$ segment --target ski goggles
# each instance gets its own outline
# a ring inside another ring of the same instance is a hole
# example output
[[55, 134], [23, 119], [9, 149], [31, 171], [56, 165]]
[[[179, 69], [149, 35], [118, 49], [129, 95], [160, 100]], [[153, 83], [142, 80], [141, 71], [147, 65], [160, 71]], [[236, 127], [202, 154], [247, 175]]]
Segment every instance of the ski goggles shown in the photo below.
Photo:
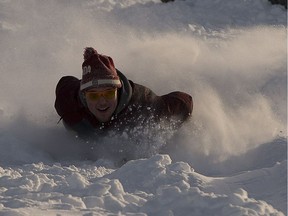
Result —
[[114, 99], [116, 95], [117, 91], [117, 89], [110, 89], [112, 90], [98, 91], [89, 91], [85, 92], [85, 95], [86, 99], [90, 100], [91, 101], [97, 101], [102, 97], [108, 100]]

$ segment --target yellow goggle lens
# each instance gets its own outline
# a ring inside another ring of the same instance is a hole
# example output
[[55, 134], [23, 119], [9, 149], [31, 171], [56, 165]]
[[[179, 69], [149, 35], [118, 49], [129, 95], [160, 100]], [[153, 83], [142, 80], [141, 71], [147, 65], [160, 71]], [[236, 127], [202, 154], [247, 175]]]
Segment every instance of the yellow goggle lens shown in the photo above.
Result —
[[89, 100], [93, 101], [97, 101], [98, 100], [102, 97], [109, 100], [114, 99], [117, 91], [116, 89], [113, 89], [109, 90], [101, 91], [93, 92], [95, 91], [87, 92], [85, 93], [85, 97]]

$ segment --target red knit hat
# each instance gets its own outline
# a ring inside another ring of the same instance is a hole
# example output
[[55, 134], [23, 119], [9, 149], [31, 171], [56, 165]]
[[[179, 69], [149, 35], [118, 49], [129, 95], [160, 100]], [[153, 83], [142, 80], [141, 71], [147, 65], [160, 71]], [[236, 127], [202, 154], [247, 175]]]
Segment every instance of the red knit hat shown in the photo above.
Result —
[[122, 85], [119, 77], [117, 73], [114, 65], [113, 60], [111, 57], [99, 54], [97, 52], [94, 48], [90, 47], [86, 47], [83, 55], [84, 57], [84, 61], [82, 65], [83, 74], [82, 75], [82, 79], [80, 85], [80, 90], [83, 91], [93, 87], [113, 87], [120, 88]]

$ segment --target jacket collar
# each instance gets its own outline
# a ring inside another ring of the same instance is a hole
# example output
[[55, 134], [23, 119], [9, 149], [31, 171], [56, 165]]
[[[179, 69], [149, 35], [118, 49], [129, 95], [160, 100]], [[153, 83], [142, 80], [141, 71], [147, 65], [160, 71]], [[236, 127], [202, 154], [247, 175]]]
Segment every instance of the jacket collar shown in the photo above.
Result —
[[120, 78], [121, 84], [122, 82], [122, 87], [120, 89], [119, 99], [117, 107], [115, 111], [115, 115], [119, 114], [125, 107], [127, 107], [131, 99], [132, 95], [132, 87], [129, 81], [124, 74], [117, 69], [116, 68], [117, 73]]

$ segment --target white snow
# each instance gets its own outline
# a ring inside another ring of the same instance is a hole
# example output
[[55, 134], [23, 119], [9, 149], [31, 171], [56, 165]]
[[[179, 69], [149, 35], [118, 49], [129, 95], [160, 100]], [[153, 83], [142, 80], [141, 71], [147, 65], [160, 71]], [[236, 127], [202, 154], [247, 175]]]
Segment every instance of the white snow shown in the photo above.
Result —
[[[54, 0], [48, 1], [26, 0], [0, 0], [0, 87], [0, 216], [17, 215], [125, 215], [134, 216], [155, 215], [159, 216], [216, 215], [287, 215], [287, 11], [280, 5], [272, 5], [266, 0], [178, 0], [165, 4], [157, 0]], [[108, 137], [95, 143], [84, 143], [65, 131], [53, 107], [55, 86], [60, 77], [66, 75], [81, 76], [82, 53], [85, 46], [93, 46], [101, 53], [112, 56], [117, 67], [131, 79], [153, 89], [158, 95], [177, 90], [188, 92], [193, 96], [195, 105], [192, 119], [186, 124], [169, 140], [164, 139], [169, 135], [143, 129], [148, 138], [134, 144], [125, 133], [120, 137]], [[97, 160], [87, 160], [96, 156], [101, 157]], [[124, 157], [130, 161], [123, 165]]]

